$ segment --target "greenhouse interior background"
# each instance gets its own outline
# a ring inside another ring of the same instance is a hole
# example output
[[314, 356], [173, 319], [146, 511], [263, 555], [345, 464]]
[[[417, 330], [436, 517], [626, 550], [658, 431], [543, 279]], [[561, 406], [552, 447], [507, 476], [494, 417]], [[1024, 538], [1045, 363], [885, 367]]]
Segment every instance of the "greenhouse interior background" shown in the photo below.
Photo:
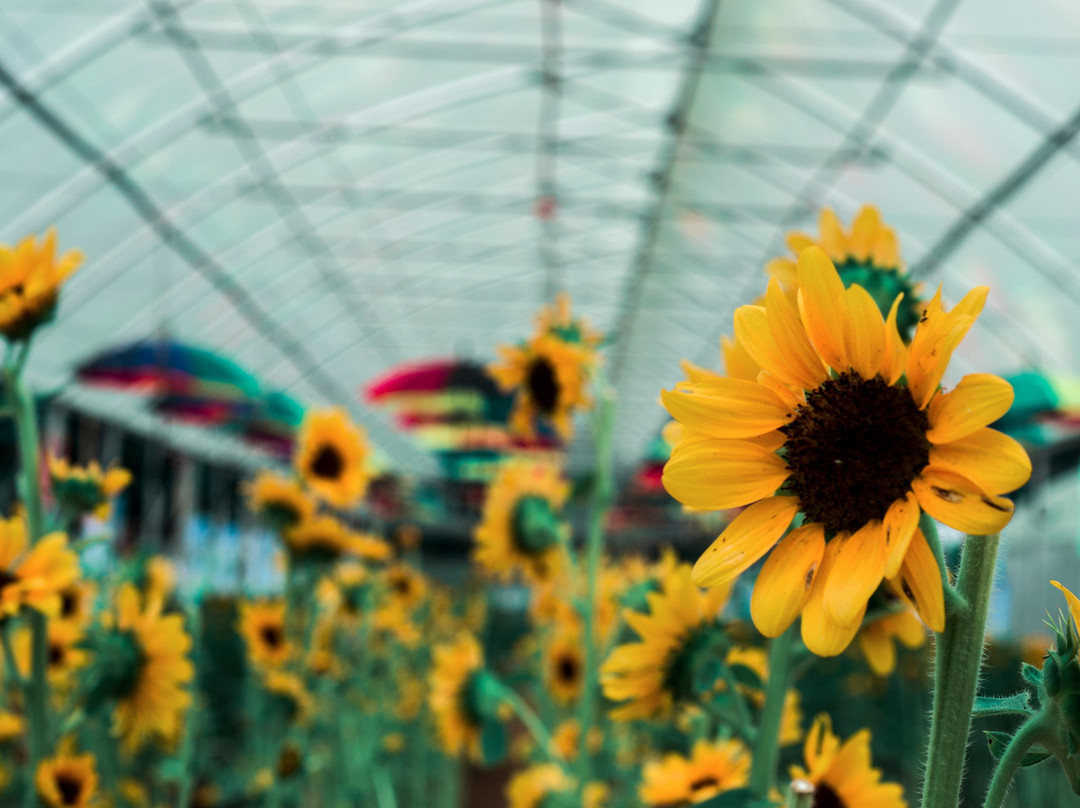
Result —
[[[1080, 8], [1067, 0], [397, 0], [1, 0], [0, 5], [0, 330], [4, 340], [0, 469], [0, 805], [32, 807], [591, 808], [775, 806], [802, 808], [943, 808], [942, 770], [954, 765], [963, 806], [1080, 805], [1080, 670], [1064, 587], [1080, 592]], [[768, 543], [750, 547], [735, 531], [770, 501], [792, 509]], [[962, 724], [942, 718], [957, 698], [944, 672], [961, 670], [964, 631], [976, 642]], [[843, 383], [856, 389], [839, 433], [813, 433]], [[825, 445], [839, 452], [817, 490], [802, 460]], [[799, 575], [782, 528], [820, 543]], [[951, 402], [977, 385], [964, 433], [948, 424]], [[967, 568], [988, 560], [988, 587], [973, 596]], [[910, 450], [894, 446], [905, 417], [921, 429]], [[715, 561], [735, 541], [742, 560], [721, 576]], [[897, 489], [888, 479], [913, 451], [919, 459]], [[865, 510], [881, 546], [857, 545]], [[926, 766], [947, 745], [961, 749], [959, 763]], [[987, 530], [964, 526], [971, 491]], [[890, 550], [895, 528], [924, 552]], [[980, 563], [981, 534], [1002, 534]], [[928, 355], [938, 372], [919, 398]]]

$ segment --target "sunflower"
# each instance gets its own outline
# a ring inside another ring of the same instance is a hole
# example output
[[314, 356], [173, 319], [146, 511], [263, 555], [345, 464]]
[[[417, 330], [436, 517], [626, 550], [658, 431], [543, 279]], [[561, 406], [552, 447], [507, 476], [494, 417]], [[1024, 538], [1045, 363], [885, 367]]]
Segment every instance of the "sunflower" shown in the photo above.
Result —
[[56, 616], [61, 608], [60, 591], [77, 580], [79, 576], [79, 563], [77, 555], [68, 548], [66, 535], [62, 533], [49, 534], [29, 548], [25, 523], [21, 515], [8, 519], [0, 519], [0, 617], [15, 615], [23, 605], [33, 608], [49, 616]]
[[105, 622], [106, 630], [87, 642], [94, 654], [94, 662], [91, 671], [92, 688], [87, 702], [96, 705], [114, 701], [114, 730], [129, 751], [137, 751], [153, 736], [170, 742], [178, 736], [184, 713], [191, 700], [188, 687], [194, 676], [194, 667], [188, 656], [192, 643], [181, 614], [163, 615], [161, 599], [144, 599], [132, 584], [123, 584], [117, 594], [114, 611]]
[[664, 579], [662, 591], [646, 594], [649, 613], [626, 612], [625, 619], [641, 640], [616, 646], [601, 668], [601, 683], [606, 699], [627, 702], [610, 714], [616, 720], [663, 718], [675, 705], [697, 701], [703, 687], [711, 687], [715, 681], [701, 682], [703, 672], [711, 668], [721, 636], [716, 629], [716, 620], [727, 599], [729, 586], [718, 586], [704, 593], [692, 582], [690, 565], [681, 563]]
[[552, 794], [568, 792], [574, 787], [573, 781], [569, 778], [560, 764], [550, 763], [531, 766], [517, 773], [509, 780], [506, 788], [507, 808], [540, 808]]
[[[779, 735], [779, 742], [782, 747], [797, 744], [802, 738], [802, 730], [803, 714], [801, 708], [801, 698], [797, 689], [789, 688], [785, 695]], [[740, 666], [747, 668], [754, 673], [763, 685], [768, 681], [768, 657], [764, 649], [753, 646], [735, 646], [728, 651], [725, 661], [729, 667]], [[760, 709], [764, 706], [765, 696], [763, 687], [752, 687], [744, 684], [737, 687], [756, 708]]]
[[89, 753], [78, 755], [62, 750], [57, 756], [45, 759], [39, 763], [35, 779], [38, 794], [43, 801], [52, 808], [87, 808], [95, 803], [98, 789], [98, 778], [94, 756]]
[[674, 753], [666, 755], [661, 760], [645, 763], [639, 793], [642, 801], [648, 806], [686, 806], [704, 802], [723, 792], [743, 787], [748, 783], [751, 760], [747, 748], [737, 740], [710, 741], [702, 739], [696, 742], [689, 757]]
[[291, 559], [300, 562], [329, 563], [345, 555], [352, 555], [373, 560], [382, 560], [389, 556], [390, 548], [386, 542], [375, 537], [355, 533], [335, 517], [328, 515], [319, 515], [306, 520], [285, 531], [283, 537]]
[[264, 688], [290, 724], [306, 724], [314, 710], [314, 699], [298, 675], [274, 668], [267, 668], [263, 674], [262, 681]]
[[357, 505], [365, 493], [371, 475], [367, 464], [370, 450], [363, 430], [351, 422], [342, 408], [310, 412], [305, 418], [300, 431], [294, 463], [299, 474], [318, 496], [335, 507], [346, 508]]
[[148, 602], [157, 600], [163, 603], [167, 602], [175, 590], [177, 576], [175, 567], [169, 559], [159, 554], [143, 558], [139, 571], [137, 586], [144, 599]]
[[89, 621], [92, 615], [92, 608], [97, 590], [92, 582], [77, 579], [59, 590], [60, 607], [54, 619], [58, 621], [68, 622], [77, 627], [84, 627]]
[[8, 743], [20, 737], [23, 733], [25, 729], [25, 720], [20, 716], [14, 713], [3, 710], [0, 710], [0, 744]]
[[[661, 394], [666, 408], [687, 430], [664, 469], [664, 485], [675, 498], [692, 507], [713, 510], [746, 506], [695, 564], [694, 579], [702, 587], [728, 583], [776, 547], [759, 574], [750, 606], [754, 623], [766, 636], [778, 636], [802, 613], [802, 636], [808, 648], [823, 657], [840, 653], [856, 634], [871, 596], [886, 579], [934, 631], [942, 631], [945, 618], [941, 577], [933, 552], [918, 526], [921, 512], [969, 534], [997, 533], [1012, 518], [1013, 503], [999, 495], [1021, 486], [1030, 475], [1030, 461], [1018, 442], [986, 426], [1007, 411], [1014, 395], [1008, 382], [987, 374], [968, 375], [948, 394], [938, 387], [952, 353], [980, 312], [988, 290], [974, 289], [951, 312], [943, 310], [939, 293], [931, 300], [908, 349], [900, 339], [895, 324], [896, 301], [886, 321], [861, 286], [845, 287], [822, 249], [810, 246], [800, 254], [798, 313], [773, 279], [763, 307], [744, 306], [735, 313], [736, 336], [763, 370], [756, 381], [733, 378], [682, 384]], [[777, 544], [800, 511], [805, 520]]]
[[815, 785], [814, 807], [822, 808], [906, 808], [902, 786], [896, 783], [881, 782], [881, 771], [871, 766], [871, 733], [864, 728], [841, 744], [839, 738], [833, 734], [829, 717], [823, 713], [817, 717], [807, 736], [804, 746], [805, 768], [795, 765], [790, 768], [790, 777], [808, 780]]
[[103, 471], [97, 461], [92, 461], [85, 467], [75, 465], [62, 458], [49, 456], [47, 461], [53, 493], [61, 506], [76, 514], [91, 513], [99, 520], [108, 520], [111, 510], [111, 499], [121, 492], [130, 484], [132, 477], [129, 470], [119, 467], [111, 467]]
[[[555, 753], [563, 760], [573, 760], [577, 758], [579, 751], [581, 732], [581, 724], [574, 718], [570, 718], [561, 722], [552, 733], [552, 746]], [[595, 726], [590, 729], [587, 741], [589, 752], [596, 755], [604, 745], [604, 731], [600, 726]]]
[[50, 227], [39, 247], [35, 242], [35, 235], [27, 236], [15, 248], [0, 244], [0, 333], [10, 341], [26, 340], [37, 326], [50, 321], [54, 315], [60, 286], [83, 262], [82, 252], [72, 250], [56, 258], [56, 231]]
[[246, 493], [251, 510], [276, 529], [285, 529], [307, 520], [314, 515], [315, 505], [299, 483], [294, 480], [266, 471], [259, 473], [246, 488]]
[[579, 627], [571, 624], [557, 629], [547, 646], [544, 658], [544, 678], [549, 692], [556, 702], [565, 705], [575, 702], [582, 691], [585, 662], [582, 633]]
[[603, 342], [603, 334], [592, 329], [585, 318], [573, 318], [571, 308], [571, 301], [568, 293], [561, 291], [556, 297], [554, 304], [543, 306], [537, 317], [536, 334], [554, 336], [570, 344], [580, 345], [591, 351], [597, 350]]
[[474, 530], [475, 546], [473, 555], [476, 562], [490, 573], [503, 580], [510, 580], [517, 572], [536, 584], [552, 580], [564, 566], [569, 527], [562, 519], [562, 510], [571, 488], [557, 467], [551, 464], [510, 461], [502, 467], [488, 489], [481, 520]]
[[243, 603], [240, 608], [240, 621], [239, 632], [246, 642], [250, 660], [257, 666], [280, 667], [292, 657], [292, 647], [287, 637], [286, 628], [286, 605], [282, 599], [274, 599]]
[[[79, 644], [84, 636], [80, 628], [71, 622], [52, 620], [47, 624], [47, 675], [53, 686], [59, 686], [68, 682], [73, 672], [86, 665], [89, 657]], [[22, 626], [14, 634], [12, 642], [17, 668], [22, 676], [29, 677], [31, 670], [32, 638], [29, 626]]]
[[481, 704], [480, 684], [484, 671], [483, 651], [474, 636], [463, 631], [451, 643], [435, 646], [432, 653], [432, 666], [429, 678], [429, 702], [444, 751], [455, 757], [467, 749], [476, 760], [481, 758], [480, 738], [485, 718], [485, 705]]
[[423, 574], [418, 570], [406, 564], [398, 563], [387, 568], [383, 576], [383, 580], [386, 588], [388, 606], [407, 613], [413, 610], [423, 601], [426, 591], [426, 584]]
[[778, 258], [769, 262], [765, 271], [793, 294], [798, 285], [797, 256], [809, 246], [819, 246], [833, 262], [845, 286], [857, 284], [865, 289], [883, 314], [887, 314], [898, 294], [905, 296], [896, 313], [896, 323], [900, 334], [908, 338], [920, 319], [924, 306], [920, 298], [921, 285], [913, 282], [907, 274], [900, 256], [898, 241], [894, 230], [883, 222], [877, 207], [865, 204], [854, 218], [850, 231], [846, 231], [833, 211], [826, 206], [820, 213], [820, 236], [817, 240], [803, 233], [793, 232], [787, 235], [787, 243], [796, 258]]
[[896, 649], [894, 639], [910, 649], [921, 647], [925, 642], [926, 636], [925, 629], [914, 613], [905, 608], [904, 610], [869, 622], [861, 628], [858, 634], [858, 644], [872, 672], [879, 677], [888, 677], [896, 667]]

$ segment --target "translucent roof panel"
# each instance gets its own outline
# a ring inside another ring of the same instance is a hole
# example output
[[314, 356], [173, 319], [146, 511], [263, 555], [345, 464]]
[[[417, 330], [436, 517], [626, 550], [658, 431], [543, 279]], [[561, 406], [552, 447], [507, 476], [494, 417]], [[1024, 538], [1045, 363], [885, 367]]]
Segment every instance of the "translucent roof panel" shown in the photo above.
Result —
[[630, 469], [665, 420], [656, 395], [680, 377], [680, 358], [714, 366], [734, 308], [763, 291], [762, 265], [785, 250], [784, 233], [815, 229], [818, 208], [830, 204], [847, 220], [864, 201], [876, 204], [900, 235], [904, 257], [915, 277], [953, 297], [977, 282], [993, 286], [985, 320], [964, 345], [955, 368], [1073, 370], [1080, 362], [1080, 278], [1074, 257], [1080, 247], [1080, 81], [1074, 78], [1079, 7], [1069, 2], [822, 0], [422, 0], [357, 4], [336, 0], [7, 0], [0, 10], [0, 238], [9, 241], [57, 224], [62, 244], [81, 247], [89, 259], [64, 295], [61, 313], [30, 367], [40, 384], [69, 387], [71, 367], [108, 345], [161, 332], [221, 349], [275, 385], [313, 402], [351, 405], [387, 453], [407, 470], [431, 468], [419, 450], [359, 403], [362, 383], [401, 360], [457, 354], [487, 361], [498, 343], [523, 337], [538, 306], [565, 287], [583, 314], [612, 335], [608, 364], [620, 400], [618, 463]]

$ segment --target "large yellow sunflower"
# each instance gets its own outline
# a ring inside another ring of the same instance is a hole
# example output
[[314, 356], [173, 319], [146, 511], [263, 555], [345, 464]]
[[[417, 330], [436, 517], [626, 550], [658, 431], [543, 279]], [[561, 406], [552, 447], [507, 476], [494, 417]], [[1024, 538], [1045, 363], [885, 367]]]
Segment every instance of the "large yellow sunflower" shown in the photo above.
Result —
[[817, 717], [807, 736], [804, 747], [805, 767], [795, 765], [790, 768], [791, 777], [806, 779], [814, 784], [816, 791], [813, 805], [834, 808], [906, 808], [902, 786], [896, 783], [881, 782], [881, 771], [871, 766], [870, 731], [864, 729], [849, 738], [842, 744], [837, 736], [833, 734], [829, 717], [823, 713]]
[[[943, 310], [939, 293], [930, 301], [909, 348], [900, 339], [895, 324], [896, 300], [886, 321], [861, 286], [845, 288], [824, 251], [811, 246], [800, 254], [798, 312], [773, 279], [763, 307], [745, 305], [734, 314], [737, 339], [763, 370], [754, 381], [731, 377], [683, 384], [661, 394], [666, 408], [687, 430], [664, 469], [664, 486], [681, 503], [708, 511], [746, 506], [695, 564], [694, 579], [702, 587], [730, 582], [775, 547], [758, 577], [751, 603], [752, 618], [762, 634], [778, 636], [802, 613], [802, 636], [811, 651], [826, 656], [841, 652], [856, 634], [871, 595], [887, 579], [935, 632], [944, 629], [942, 574], [918, 525], [921, 512], [968, 534], [995, 534], [1012, 518], [1013, 504], [999, 495], [1019, 488], [1030, 476], [1030, 461], [1018, 442], [986, 426], [1008, 411], [1014, 394], [1008, 382], [987, 374], [968, 375], [948, 394], [938, 389], [950, 357], [980, 312], [988, 290], [974, 289], [951, 311]], [[805, 520], [780, 541], [800, 511]]]
[[544, 654], [544, 678], [549, 692], [556, 702], [566, 705], [576, 701], [582, 691], [585, 663], [584, 638], [579, 626], [572, 624], [565, 624], [556, 629], [548, 644]]
[[794, 258], [777, 258], [767, 263], [766, 272], [779, 281], [791, 293], [798, 287], [797, 257], [806, 247], [819, 246], [833, 262], [845, 286], [860, 285], [868, 292], [883, 314], [888, 313], [898, 293], [905, 296], [896, 313], [897, 328], [902, 336], [908, 337], [920, 319], [924, 306], [920, 298], [921, 285], [913, 282], [907, 274], [900, 256], [898, 241], [894, 230], [883, 222], [877, 207], [865, 204], [854, 218], [850, 231], [845, 230], [834, 212], [826, 206], [820, 213], [820, 236], [816, 239], [799, 231], [788, 234], [787, 241]]
[[533, 582], [542, 583], [555, 577], [564, 566], [569, 527], [562, 517], [562, 509], [569, 495], [570, 485], [553, 464], [511, 461], [504, 464], [488, 489], [481, 520], [474, 530], [476, 543], [473, 554], [475, 561], [490, 573], [506, 581], [518, 574]]
[[259, 473], [247, 487], [246, 492], [251, 510], [277, 529], [289, 528], [314, 516], [315, 504], [297, 481], [266, 471]]
[[0, 617], [15, 615], [24, 604], [53, 617], [59, 613], [62, 603], [60, 592], [79, 578], [79, 563], [77, 555], [68, 548], [67, 537], [62, 533], [51, 533], [29, 548], [25, 523], [21, 515], [8, 519], [0, 519]]
[[35, 235], [27, 236], [15, 248], [0, 244], [0, 333], [10, 341], [26, 339], [38, 325], [49, 321], [54, 316], [60, 286], [82, 263], [83, 257], [80, 251], [69, 251], [56, 259], [56, 230], [49, 228], [40, 246], [35, 244]]
[[95, 757], [90, 753], [79, 755], [62, 750], [58, 755], [43, 760], [39, 763], [35, 778], [35, 783], [39, 797], [51, 808], [88, 808], [96, 802], [98, 787], [98, 780]]
[[276, 599], [250, 602], [241, 605], [239, 630], [246, 643], [249, 657], [256, 666], [279, 667], [291, 658], [293, 650], [286, 633], [286, 606], [283, 600]]
[[540, 808], [551, 794], [563, 792], [568, 792], [574, 787], [574, 783], [568, 776], [560, 764], [548, 763], [531, 766], [517, 773], [509, 780], [506, 788], [507, 808]]
[[648, 806], [687, 806], [707, 801], [722, 792], [743, 787], [748, 783], [751, 759], [747, 748], [737, 740], [710, 741], [702, 739], [696, 742], [689, 757], [673, 753], [667, 755], [660, 760], [647, 763], [644, 767], [639, 792], [642, 801]]
[[357, 505], [365, 493], [370, 477], [368, 465], [369, 449], [364, 431], [350, 420], [342, 408], [307, 413], [300, 431], [294, 462], [298, 473], [317, 495], [334, 506], [345, 508]]
[[97, 461], [92, 461], [84, 467], [69, 463], [66, 459], [50, 456], [47, 461], [53, 493], [60, 504], [74, 514], [92, 513], [97, 519], [107, 520], [111, 511], [111, 500], [128, 486], [132, 479], [130, 471], [121, 467], [113, 467], [103, 470]]
[[663, 591], [647, 593], [648, 613], [626, 611], [625, 619], [641, 640], [616, 646], [601, 668], [601, 682], [604, 694], [609, 700], [627, 702], [610, 713], [614, 720], [650, 719], [666, 716], [674, 705], [698, 700], [702, 685], [712, 686], [713, 682], [704, 683], [699, 681], [701, 671], [707, 668], [717, 652], [715, 622], [727, 599], [729, 586], [718, 586], [704, 592], [692, 582], [689, 564], [679, 564], [663, 582]]
[[483, 652], [476, 638], [467, 632], [463, 632], [452, 642], [436, 646], [431, 654], [433, 660], [429, 680], [429, 705], [432, 711], [443, 748], [449, 755], [456, 756], [467, 750], [476, 760], [481, 757], [480, 740], [483, 718], [479, 713], [474, 694], [474, 679], [484, 669]]

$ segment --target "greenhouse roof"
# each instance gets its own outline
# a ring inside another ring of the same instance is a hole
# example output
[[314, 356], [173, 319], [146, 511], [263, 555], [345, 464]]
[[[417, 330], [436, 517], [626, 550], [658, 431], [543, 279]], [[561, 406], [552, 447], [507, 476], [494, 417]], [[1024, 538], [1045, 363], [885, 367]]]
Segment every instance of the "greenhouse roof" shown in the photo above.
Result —
[[277, 387], [311, 403], [348, 403], [394, 462], [419, 472], [430, 459], [360, 403], [360, 385], [402, 360], [447, 355], [491, 359], [496, 344], [522, 338], [538, 306], [566, 287], [579, 311], [611, 336], [606, 365], [619, 396], [618, 462], [632, 466], [666, 420], [657, 393], [681, 378], [680, 358], [714, 366], [734, 308], [764, 291], [763, 264], [786, 251], [782, 236], [792, 228], [815, 230], [819, 206], [832, 205], [846, 222], [864, 201], [876, 204], [898, 233], [913, 276], [953, 300], [975, 283], [993, 286], [986, 313], [960, 352], [956, 371], [1079, 367], [1080, 131], [1080, 5], [1070, 2], [826, 0], [564, 0], [404, 0], [358, 3], [341, 0], [5, 0], [0, 9], [0, 236], [9, 242], [56, 224], [62, 245], [84, 249], [88, 260], [64, 293], [60, 315], [36, 347], [30, 368], [41, 385], [71, 386], [70, 370], [98, 350], [159, 333], [215, 348]]

